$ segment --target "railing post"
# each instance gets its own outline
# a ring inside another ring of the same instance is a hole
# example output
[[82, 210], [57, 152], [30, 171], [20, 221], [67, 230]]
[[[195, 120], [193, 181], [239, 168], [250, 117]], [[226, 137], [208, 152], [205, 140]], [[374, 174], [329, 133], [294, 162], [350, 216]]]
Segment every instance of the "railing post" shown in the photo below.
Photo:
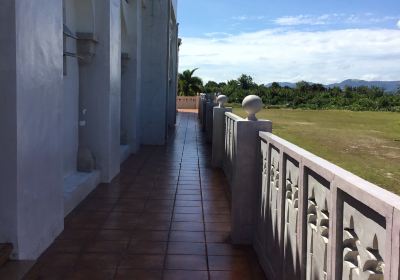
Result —
[[258, 177], [260, 148], [259, 141], [259, 131], [272, 132], [272, 122], [267, 120], [257, 120], [256, 115], [263, 107], [261, 99], [257, 96], [252, 95], [246, 97], [243, 101], [242, 106], [248, 115], [248, 119], [239, 120], [234, 123], [235, 126], [233, 138], [235, 139], [234, 148], [234, 159], [232, 169], [231, 191], [232, 201], [231, 215], [232, 223], [232, 230], [231, 237], [234, 244], [252, 244], [257, 220], [256, 209], [260, 194], [260, 186]]
[[213, 96], [208, 96], [208, 99], [205, 106], [205, 115], [206, 113], [205, 120], [205, 124], [204, 129], [206, 133], [206, 139], [208, 143], [211, 143], [212, 142], [213, 124], [213, 109], [216, 104]]
[[205, 95], [202, 102], [201, 106], [202, 112], [201, 120], [202, 126], [202, 131], [205, 131], [206, 123], [207, 111], [206, 113], [207, 100], [207, 96]]
[[232, 112], [232, 108], [227, 108], [223, 106], [229, 99], [224, 95], [220, 95], [217, 99], [219, 106], [213, 108], [213, 122], [212, 145], [212, 167], [222, 167], [222, 163], [224, 155], [225, 149], [225, 112]]
[[198, 118], [200, 122], [201, 126], [202, 125], [203, 113], [203, 109], [204, 95], [202, 92], [199, 97], [198, 112]]
[[213, 101], [209, 101], [206, 105], [206, 125], [205, 123], [206, 139], [209, 144], [211, 141], [212, 136], [213, 118], [213, 111], [214, 103]]

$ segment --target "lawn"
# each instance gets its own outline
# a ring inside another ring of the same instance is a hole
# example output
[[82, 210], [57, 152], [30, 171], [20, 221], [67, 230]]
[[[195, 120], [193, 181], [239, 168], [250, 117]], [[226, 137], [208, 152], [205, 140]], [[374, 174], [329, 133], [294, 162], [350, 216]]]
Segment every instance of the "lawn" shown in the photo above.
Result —
[[[329, 110], [320, 111], [310, 110], [265, 109], [256, 116], [261, 119], [270, 119], [273, 123], [273, 133], [303, 148], [348, 170], [369, 181], [400, 195], [400, 113], [382, 112], [360, 112]], [[241, 108], [235, 108], [234, 113], [242, 116], [246, 115]]]

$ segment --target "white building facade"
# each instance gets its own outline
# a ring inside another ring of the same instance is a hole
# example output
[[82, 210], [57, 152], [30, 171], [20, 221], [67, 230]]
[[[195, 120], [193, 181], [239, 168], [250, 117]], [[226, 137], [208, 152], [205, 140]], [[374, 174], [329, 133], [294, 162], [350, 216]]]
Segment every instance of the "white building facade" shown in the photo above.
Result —
[[119, 172], [121, 163], [129, 156], [139, 150], [141, 145], [162, 145], [166, 143], [169, 129], [175, 125], [176, 107], [178, 46], [177, 1], [171, 0], [1, 0], [0, 5], [0, 132], [0, 243], [12, 243], [14, 247], [13, 259], [35, 259], [50, 245], [63, 229], [64, 217], [72, 210], [101, 182], [110, 182]]

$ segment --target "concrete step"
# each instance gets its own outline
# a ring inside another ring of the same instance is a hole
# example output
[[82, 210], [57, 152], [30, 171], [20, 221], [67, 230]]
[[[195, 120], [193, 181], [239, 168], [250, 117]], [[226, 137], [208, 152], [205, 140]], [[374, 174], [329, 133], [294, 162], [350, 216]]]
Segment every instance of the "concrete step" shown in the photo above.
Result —
[[8, 243], [4, 243], [6, 244], [0, 244], [0, 267], [2, 266], [8, 261], [13, 250], [13, 248], [12, 244]]

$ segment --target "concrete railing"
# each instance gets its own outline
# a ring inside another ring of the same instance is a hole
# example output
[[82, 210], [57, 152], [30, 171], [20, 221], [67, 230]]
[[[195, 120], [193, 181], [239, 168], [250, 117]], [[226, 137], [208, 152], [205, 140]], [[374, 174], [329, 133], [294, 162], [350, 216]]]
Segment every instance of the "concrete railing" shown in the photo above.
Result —
[[177, 105], [177, 109], [199, 109], [200, 100], [200, 96], [178, 96], [176, 99]]
[[260, 173], [262, 186], [259, 192], [258, 219], [254, 244], [265, 270], [274, 279], [323, 279], [399, 279], [400, 198], [395, 195], [352, 174], [270, 133], [260, 133], [261, 142], [262, 169]]
[[199, 102], [199, 116], [200, 122], [202, 126], [202, 130], [206, 132], [206, 137], [208, 142], [212, 142], [213, 124], [213, 109], [217, 104], [215, 101], [215, 95], [213, 94], [201, 94], [201, 96]]
[[217, 150], [220, 146], [213, 146], [213, 164], [223, 168], [230, 184], [231, 198], [232, 231], [231, 236], [234, 243], [243, 244], [253, 244], [268, 279], [399, 279], [400, 229], [400, 197], [362, 179], [325, 160], [318, 157], [276, 136], [271, 133], [272, 122], [256, 120], [254, 112], [248, 110], [251, 121], [239, 117], [226, 111], [224, 123], [214, 114], [214, 128], [223, 127], [225, 134], [213, 132], [213, 143], [224, 141], [224, 152], [222, 161], [214, 160], [220, 156]]
[[[256, 202], [257, 192], [256, 188], [250, 188], [247, 186], [257, 185], [257, 173], [254, 166], [257, 162], [257, 158], [259, 151], [258, 135], [260, 131], [272, 131], [272, 122], [265, 120], [255, 120], [255, 113], [262, 108], [262, 102], [258, 97], [250, 96], [250, 98], [245, 99], [243, 104], [250, 118], [246, 119], [241, 118], [230, 112], [231, 108], [224, 108], [229, 112], [224, 112], [226, 118], [220, 118], [218, 115], [220, 108], [214, 108], [214, 128], [225, 128], [225, 133], [213, 133], [213, 149], [212, 162], [214, 166], [222, 167], [229, 181], [231, 192], [231, 201], [234, 206], [231, 210], [232, 218], [232, 233], [231, 237], [234, 243], [241, 244], [243, 243], [248, 244], [252, 243], [256, 222]], [[220, 151], [225, 151], [221, 156]]]

